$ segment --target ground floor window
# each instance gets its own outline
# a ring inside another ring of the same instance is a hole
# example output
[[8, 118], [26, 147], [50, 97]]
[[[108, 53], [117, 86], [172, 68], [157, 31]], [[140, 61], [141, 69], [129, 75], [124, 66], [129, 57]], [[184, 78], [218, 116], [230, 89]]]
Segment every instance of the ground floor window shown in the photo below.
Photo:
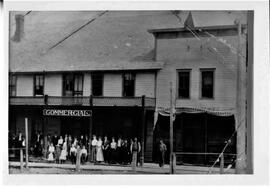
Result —
[[[210, 115], [205, 113], [199, 114], [190, 114], [184, 113], [180, 115], [177, 115], [174, 124], [174, 152], [209, 153], [220, 153], [225, 145], [227, 140], [230, 138], [235, 129], [234, 122], [234, 116], [230, 116], [226, 117]], [[166, 160], [168, 164], [169, 160], [169, 145], [170, 141], [169, 130], [169, 117], [159, 115], [157, 124], [154, 132], [153, 159], [157, 154], [157, 145], [160, 139], [163, 139], [165, 143], [168, 147], [168, 151], [166, 155]], [[212, 164], [218, 157], [214, 155], [212, 156], [204, 155], [177, 155], [177, 163], [201, 164], [203, 165], [208, 164]], [[224, 153], [236, 154], [236, 137], [233, 137], [229, 146]], [[225, 156], [225, 163], [231, 163], [232, 156]]]

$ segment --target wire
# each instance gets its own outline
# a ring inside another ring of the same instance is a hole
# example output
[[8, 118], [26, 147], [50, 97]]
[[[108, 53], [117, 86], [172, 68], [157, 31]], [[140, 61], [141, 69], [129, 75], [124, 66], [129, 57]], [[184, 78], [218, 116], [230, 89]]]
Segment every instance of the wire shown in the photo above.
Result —
[[[218, 55], [221, 56], [223, 62], [225, 62], [225, 57], [222, 55], [222, 53], [217, 50], [216, 48], [213, 48], [214, 47], [208, 46], [208, 48], [207, 48], [211, 53], [216, 54], [213, 52], [214, 50]], [[192, 31], [192, 29], [188, 25], [185, 25], [185, 26], [193, 35], [197, 40], [201, 41], [201, 37], [199, 36], [199, 34], [196, 33], [195, 31]], [[172, 14], [175, 15], [183, 25], [182, 19], [177, 14], [172, 11]], [[210, 35], [211, 37], [213, 37], [213, 38], [217, 38], [217, 37], [207, 32], [208, 35]], [[242, 54], [242, 57], [245, 58]], [[213, 51], [209, 50], [212, 49]], [[240, 55], [241, 56], [241, 54], [238, 52]], [[212, 36], [211, 35], [212, 35]], [[219, 41], [220, 42], [220, 41]], [[206, 43], [207, 43], [207, 42]], [[225, 45], [225, 44], [224, 45]], [[210, 48], [210, 49], [209, 49]]]
[[207, 173], [211, 173], [212, 168], [214, 167], [219, 160], [219, 159], [221, 156], [225, 151], [228, 146], [231, 142], [231, 140], [240, 127], [243, 125], [243, 121], [246, 119], [244, 117], [240, 122], [236, 129], [235, 130], [230, 137], [226, 142], [227, 142], [223, 149], [222, 150], [218, 157], [215, 161], [213, 165], [209, 168], [209, 172]]
[[70, 37], [74, 34], [76, 33], [83, 28], [94, 21], [98, 18], [105, 14], [105, 13], [109, 11], [105, 11], [101, 13], [94, 18], [90, 20], [86, 23], [81, 26], [74, 31], [69, 34], [58, 42], [52, 46], [47, 50], [47, 52], [54, 48]]
[[232, 50], [239, 54], [241, 57], [245, 59], [246, 57], [239, 52], [237, 52], [237, 50], [231, 45], [225, 43], [220, 40], [214, 35], [206, 31], [202, 31], [211, 37], [215, 39], [217, 40], [215, 41], [217, 41], [228, 47]]

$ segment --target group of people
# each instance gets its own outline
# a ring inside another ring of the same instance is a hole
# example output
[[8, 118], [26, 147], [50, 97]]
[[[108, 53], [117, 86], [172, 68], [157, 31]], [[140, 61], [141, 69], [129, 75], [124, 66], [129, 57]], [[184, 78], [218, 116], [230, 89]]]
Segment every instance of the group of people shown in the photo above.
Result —
[[[117, 138], [113, 137], [109, 140], [107, 136], [102, 137], [93, 135], [92, 139], [89, 139], [87, 135], [82, 135], [79, 137], [68, 135], [60, 136], [56, 133], [52, 136], [49, 134], [43, 138], [39, 131], [35, 133], [33, 140], [33, 144], [31, 148], [32, 154], [38, 157], [44, 156], [50, 162], [63, 163], [67, 160], [70, 160], [74, 164], [76, 163], [76, 159], [78, 155], [83, 165], [86, 161], [90, 161], [94, 163], [124, 164], [131, 164], [133, 161], [135, 166], [137, 166], [141, 149], [141, 145], [137, 138], [132, 139], [120, 138], [122, 137]], [[25, 138], [20, 131], [17, 136], [13, 134], [9, 136], [9, 148], [16, 148], [25, 147]], [[167, 150], [166, 146], [162, 140], [160, 140], [159, 147], [159, 166], [161, 167], [164, 165], [165, 153]]]
[[[75, 163], [78, 154], [82, 164], [83, 164], [87, 161], [90, 161], [94, 163], [124, 164], [131, 164], [133, 158], [132, 153], [136, 152], [136, 163], [138, 163], [138, 156], [141, 150], [141, 146], [137, 138], [131, 139], [128, 142], [128, 139], [123, 139], [120, 137], [116, 140], [113, 136], [110, 141], [107, 136], [102, 137], [100, 136], [98, 137], [94, 135], [90, 141], [87, 136], [81, 135], [79, 138], [75, 137], [70, 136], [72, 135], [58, 136], [56, 133], [54, 136], [48, 135], [44, 138], [44, 144], [45, 154], [48, 161], [54, 161], [57, 163], [63, 163], [67, 160], [69, 160], [73, 163]], [[35, 144], [37, 148], [41, 145]], [[35, 149], [38, 151], [40, 149]]]

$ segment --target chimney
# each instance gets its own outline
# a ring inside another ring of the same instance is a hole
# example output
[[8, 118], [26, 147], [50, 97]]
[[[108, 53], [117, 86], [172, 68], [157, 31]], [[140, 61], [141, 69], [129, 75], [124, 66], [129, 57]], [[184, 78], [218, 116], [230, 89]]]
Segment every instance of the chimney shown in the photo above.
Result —
[[20, 42], [24, 35], [24, 16], [19, 14], [17, 14], [16, 16], [15, 14], [16, 28], [15, 33], [13, 39], [16, 42]]

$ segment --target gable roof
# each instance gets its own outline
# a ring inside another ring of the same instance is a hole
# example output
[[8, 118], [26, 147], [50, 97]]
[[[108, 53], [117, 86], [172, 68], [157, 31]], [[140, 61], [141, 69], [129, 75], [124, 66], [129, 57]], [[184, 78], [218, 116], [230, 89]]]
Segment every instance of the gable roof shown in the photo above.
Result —
[[[178, 20], [172, 15], [170, 11], [110, 11], [99, 17], [97, 16], [103, 12], [84, 11], [36, 12], [35, 11], [25, 16], [25, 36], [22, 41], [17, 43], [11, 39], [15, 31], [14, 15], [19, 12], [12, 12], [11, 16], [10, 37], [10, 72], [17, 72], [55, 71], [97, 70], [95, 69], [113, 70], [122, 67], [122, 69], [158, 69], [162, 68], [163, 63], [153, 61], [154, 37], [146, 31], [150, 27], [170, 27], [178, 25]], [[94, 21], [82, 28], [55, 47], [53, 46], [92, 19], [96, 19]]]
[[[10, 39], [9, 72], [32, 72], [55, 71], [83, 71], [106, 70], [139, 70], [162, 69], [163, 63], [154, 61], [154, 37], [148, 31], [148, 29], [155, 28], [163, 29], [170, 28], [184, 28], [184, 21], [188, 17], [189, 11], [111, 11], [107, 12], [99, 11], [40, 11], [22, 12], [10, 12]], [[211, 13], [204, 11], [191, 11], [194, 27], [221, 25], [232, 25], [236, 17], [243, 16], [243, 12], [239, 11], [233, 11], [229, 14], [228, 11], [211, 11]], [[24, 14], [24, 38], [19, 42], [12, 41], [12, 38], [15, 32], [15, 20], [14, 18], [16, 14]]]

